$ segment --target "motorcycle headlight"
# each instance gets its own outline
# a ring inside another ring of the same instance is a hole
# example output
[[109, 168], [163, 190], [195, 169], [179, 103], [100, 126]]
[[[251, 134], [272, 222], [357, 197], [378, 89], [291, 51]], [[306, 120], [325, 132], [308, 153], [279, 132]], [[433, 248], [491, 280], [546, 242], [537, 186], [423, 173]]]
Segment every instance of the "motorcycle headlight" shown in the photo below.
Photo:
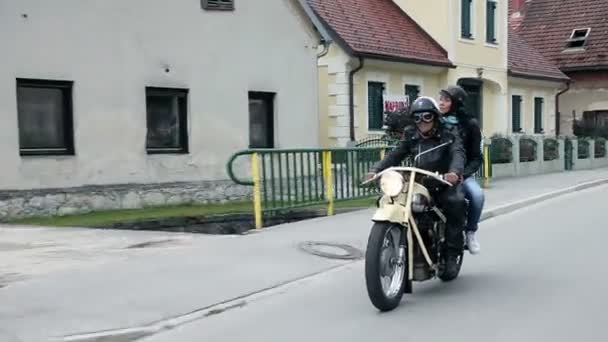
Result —
[[424, 212], [427, 208], [429, 205], [427, 198], [422, 195], [418, 193], [417, 193], [413, 195], [412, 202], [412, 211], [417, 213]]
[[404, 188], [405, 182], [403, 176], [399, 173], [395, 171], [390, 171], [385, 173], [381, 176], [380, 183], [380, 188], [384, 194], [390, 197], [394, 197], [399, 195]]

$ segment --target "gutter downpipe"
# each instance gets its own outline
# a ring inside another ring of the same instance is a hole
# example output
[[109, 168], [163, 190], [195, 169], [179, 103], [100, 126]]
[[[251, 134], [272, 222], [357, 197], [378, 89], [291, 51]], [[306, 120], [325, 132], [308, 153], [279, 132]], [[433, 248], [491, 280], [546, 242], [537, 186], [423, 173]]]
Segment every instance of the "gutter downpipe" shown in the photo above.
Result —
[[364, 67], [364, 58], [359, 56], [359, 66], [356, 68], [350, 71], [349, 76], [349, 106], [350, 142], [353, 143], [355, 142], [355, 125], [354, 102], [354, 75], [360, 70]]
[[561, 113], [560, 112], [559, 99], [561, 95], [567, 92], [570, 88], [571, 81], [569, 79], [566, 83], [566, 88], [557, 93], [555, 97], [556, 114], [555, 116], [556, 120], [555, 124], [556, 130], [556, 136], [560, 136]]

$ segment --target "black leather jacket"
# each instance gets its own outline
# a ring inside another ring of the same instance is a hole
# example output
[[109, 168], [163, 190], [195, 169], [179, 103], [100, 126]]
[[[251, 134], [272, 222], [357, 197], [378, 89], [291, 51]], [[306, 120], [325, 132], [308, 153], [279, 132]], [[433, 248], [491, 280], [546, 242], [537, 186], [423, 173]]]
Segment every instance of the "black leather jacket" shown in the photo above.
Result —
[[465, 153], [460, 132], [456, 126], [450, 126], [440, 125], [436, 130], [433, 135], [427, 138], [423, 138], [415, 127], [406, 127], [404, 137], [400, 144], [383, 159], [374, 165], [371, 170], [373, 172], [379, 172], [389, 167], [400, 165], [403, 160], [408, 157], [415, 158], [413, 157], [420, 153], [445, 143], [452, 142], [446, 146], [425, 154], [420, 157], [416, 166], [422, 169], [443, 174], [451, 172], [455, 173], [460, 176], [463, 175], [465, 163]]
[[[454, 116], [458, 118], [458, 126], [461, 136], [466, 157], [466, 162], [463, 175], [465, 179], [475, 174], [483, 163], [483, 154], [481, 150], [481, 144], [482, 140], [481, 131], [478, 121], [474, 118], [469, 116], [464, 113], [450, 113], [445, 116]], [[451, 125], [445, 124], [449, 127]]]

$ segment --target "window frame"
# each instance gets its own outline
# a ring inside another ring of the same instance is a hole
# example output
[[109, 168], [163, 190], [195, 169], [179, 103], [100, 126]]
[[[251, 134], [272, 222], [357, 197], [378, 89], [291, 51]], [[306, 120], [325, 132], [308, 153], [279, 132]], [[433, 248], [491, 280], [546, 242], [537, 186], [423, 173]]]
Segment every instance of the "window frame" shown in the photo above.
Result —
[[[19, 150], [20, 156], [68, 156], [75, 155], [74, 137], [73, 100], [73, 89], [74, 81], [24, 78], [16, 78], [16, 85], [17, 117], [18, 122], [19, 144]], [[62, 90], [63, 114], [62, 112], [63, 120], [64, 141], [65, 147], [59, 148], [29, 148], [21, 146], [21, 131], [19, 101], [19, 88], [31, 88], [58, 89]]]
[[[405, 84], [404, 87], [404, 95], [408, 97], [409, 102], [409, 106], [419, 97], [420, 97], [421, 90], [421, 86], [416, 84]], [[412, 99], [409, 98], [409, 97], [408, 86], [410, 89], [415, 87], [417, 89], [416, 96], [417, 94], [416, 98]]]
[[[536, 96], [534, 99], [534, 133], [537, 134], [544, 134], [544, 115], [545, 103], [544, 105], [545, 100], [544, 97]], [[540, 103], [540, 107], [538, 113], [537, 110], [537, 103]]]
[[[486, 44], [498, 45], [498, 27], [497, 23], [498, 11], [498, 5], [497, 0], [486, 0]], [[492, 5], [492, 11], [493, 21], [492, 25], [489, 24], [490, 5]], [[489, 30], [491, 26], [492, 31], [492, 38], [489, 34], [490, 32]]]
[[[367, 85], [367, 127], [368, 131], [382, 131], [384, 124], [384, 96], [386, 89], [386, 82], [370, 80], [368, 80]], [[371, 114], [370, 110], [371, 106], [370, 99], [370, 85], [373, 84], [381, 85], [382, 93], [381, 103], [382, 103], [380, 115], [380, 121], [381, 119], [380, 127], [376, 128], [377, 127], [371, 127]]]
[[251, 112], [249, 112], [248, 117], [248, 145], [250, 149], [269, 148], [276, 148], [277, 144], [277, 140], [275, 136], [276, 130], [276, 103], [277, 93], [273, 92], [256, 91], [250, 90], [252, 91], [248, 91], [248, 102], [253, 99], [262, 100], [268, 100], [270, 105], [270, 124], [267, 128], [266, 136], [270, 141], [270, 146], [263, 147], [252, 144], [251, 131]]
[[[474, 32], [474, 24], [473, 26], [474, 18], [474, 0], [461, 0], [460, 3], [460, 38], [469, 41], [475, 39], [473, 32]], [[468, 32], [468, 36], [465, 32], [465, 10], [464, 6], [465, 2], [468, 3]]]
[[[210, 11], [234, 11], [235, 7], [234, 0], [201, 0], [201, 7], [203, 10]], [[222, 3], [222, 1], [230, 1], [227, 3]]]
[[[189, 137], [188, 133], [189, 129], [188, 119], [189, 105], [189, 89], [181, 88], [172, 88], [148, 86], [145, 89], [146, 119], [146, 151], [148, 155], [169, 154], [189, 154]], [[178, 121], [179, 119], [179, 147], [175, 148], [157, 147], [149, 147], [147, 138], [150, 131], [150, 122], [148, 96], [173, 96], [184, 99], [184, 103], [179, 103]]]
[[[522, 124], [522, 112], [523, 96], [518, 94], [512, 94], [511, 97], [511, 131], [514, 133], [522, 133], [523, 129]], [[518, 127], [516, 127], [515, 122], [515, 98], [518, 98], [519, 100], [517, 104], [518, 113], [518, 117], [517, 124], [518, 122]]]

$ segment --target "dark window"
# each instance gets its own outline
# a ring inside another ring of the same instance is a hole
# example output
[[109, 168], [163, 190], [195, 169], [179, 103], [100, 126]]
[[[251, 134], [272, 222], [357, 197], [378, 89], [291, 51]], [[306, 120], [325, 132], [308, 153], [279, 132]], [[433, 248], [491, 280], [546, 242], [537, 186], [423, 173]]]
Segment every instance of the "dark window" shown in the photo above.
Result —
[[543, 98], [535, 97], [534, 100], [534, 132], [537, 133], [542, 133], [544, 132], [543, 127], [543, 104], [544, 100]]
[[486, 3], [486, 41], [489, 43], [496, 43], [496, 31], [495, 33], [496, 25], [496, 1], [492, 0], [487, 0]]
[[17, 79], [17, 97], [18, 119], [20, 150], [20, 155], [70, 155], [74, 154], [73, 138], [72, 93], [73, 82], [40, 80]]
[[570, 37], [567, 41], [567, 48], [581, 48], [585, 46], [588, 37], [590, 32], [590, 28], [585, 28], [583, 29], [577, 29], [573, 30]]
[[249, 92], [249, 134], [250, 148], [274, 148], [274, 102], [275, 94], [273, 93], [257, 92]]
[[188, 153], [188, 135], [187, 116], [188, 106], [187, 102], [188, 94], [188, 90], [182, 89], [173, 89], [146, 87], [146, 94], [147, 118], [147, 139], [146, 146], [148, 154], [177, 153]]
[[405, 95], [408, 96], [410, 106], [419, 96], [420, 90], [420, 87], [415, 85], [405, 85]]
[[521, 122], [521, 109], [522, 97], [518, 95], [513, 95], [512, 98], [512, 130], [514, 133], [518, 133], [522, 131]]
[[381, 130], [383, 126], [383, 118], [384, 112], [383, 99], [384, 83], [378, 82], [368, 82], [368, 130]]
[[234, 10], [234, 0], [201, 0], [201, 5], [203, 9], [208, 10]]
[[472, 39], [471, 26], [472, 0], [461, 0], [461, 34], [462, 38]]

